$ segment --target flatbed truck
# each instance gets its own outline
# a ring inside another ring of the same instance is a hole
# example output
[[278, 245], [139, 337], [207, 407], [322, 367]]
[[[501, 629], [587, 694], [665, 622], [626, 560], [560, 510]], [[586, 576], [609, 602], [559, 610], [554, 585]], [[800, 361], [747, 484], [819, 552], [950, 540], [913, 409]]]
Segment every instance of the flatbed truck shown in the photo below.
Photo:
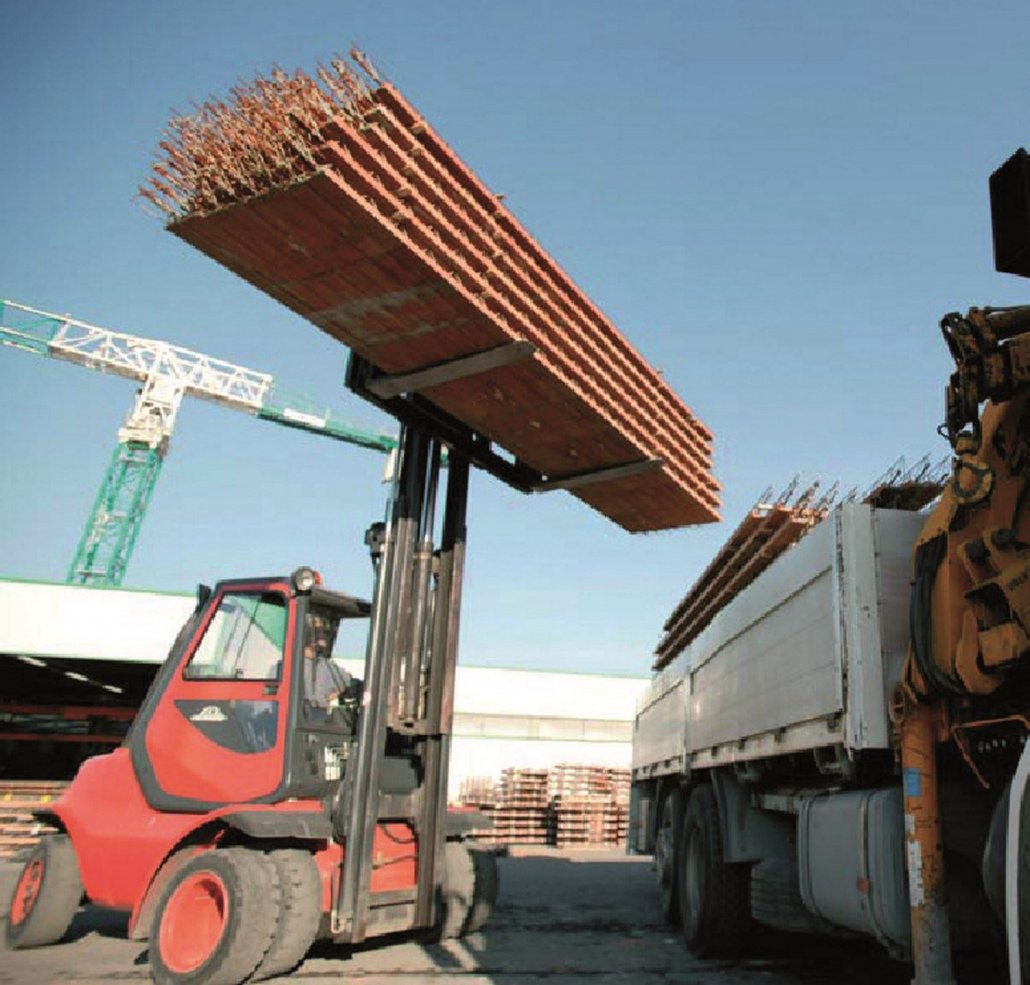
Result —
[[[925, 514], [883, 509], [845, 502], [731, 600], [654, 680], [638, 707], [633, 742], [630, 850], [654, 855], [660, 905], [697, 955], [732, 954], [753, 940], [754, 922], [786, 931], [865, 935], [913, 963], [918, 985], [950, 985], [953, 951], [994, 942], [1006, 950], [1011, 982], [1030, 980], [1030, 743], [1030, 306], [946, 315], [941, 327], [957, 367], [947, 389], [945, 432], [953, 453], [951, 477], [935, 507]], [[1021, 150], [991, 177], [992, 214], [997, 269], [1030, 277], [1030, 157]]]

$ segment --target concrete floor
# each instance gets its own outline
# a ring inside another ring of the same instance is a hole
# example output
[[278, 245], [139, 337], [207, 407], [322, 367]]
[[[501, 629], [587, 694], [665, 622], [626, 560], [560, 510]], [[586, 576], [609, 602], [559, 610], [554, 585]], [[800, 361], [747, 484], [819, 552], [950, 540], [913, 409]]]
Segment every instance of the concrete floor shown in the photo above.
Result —
[[[808, 985], [812, 983], [906, 985], [912, 976], [906, 967], [888, 961], [877, 946], [783, 936], [760, 942], [756, 957], [736, 962], [698, 962], [686, 952], [677, 934], [664, 927], [657, 912], [650, 860], [625, 856], [618, 851], [514, 850], [511, 857], [499, 859], [502, 890], [493, 919], [478, 935], [441, 945], [424, 945], [410, 941], [362, 947], [354, 952], [320, 943], [290, 980], [294, 983], [359, 982], [365, 985], [430, 982], [434, 985], [575, 985], [642, 985], [658, 982], [673, 985]], [[31, 951], [0, 951], [0, 983], [14, 983], [148, 981], [146, 944], [126, 940], [124, 919], [86, 907], [77, 916], [67, 943]], [[0, 895], [4, 916], [18, 866], [0, 863]], [[992, 979], [976, 976], [979, 985]]]

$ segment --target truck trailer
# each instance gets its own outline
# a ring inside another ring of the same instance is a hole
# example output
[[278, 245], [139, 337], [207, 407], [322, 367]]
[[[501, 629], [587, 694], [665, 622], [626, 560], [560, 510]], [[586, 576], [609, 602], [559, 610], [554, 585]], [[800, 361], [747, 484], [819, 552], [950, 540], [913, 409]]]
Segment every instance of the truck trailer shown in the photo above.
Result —
[[[861, 935], [878, 939], [893, 955], [913, 962], [919, 983], [952, 983], [952, 952], [1005, 940], [1012, 983], [1030, 974], [1030, 797], [1025, 796], [1030, 718], [1030, 306], [947, 315], [941, 325], [957, 367], [948, 387], [945, 432], [953, 449], [951, 475], [934, 507], [919, 512], [844, 502], [725, 604], [676, 653], [667, 652], [637, 711], [634, 736], [629, 850], [654, 855], [660, 903], [666, 919], [681, 926], [688, 948], [702, 956], [730, 955], [753, 940], [752, 922], [787, 931]], [[1030, 158], [1021, 150], [990, 178], [997, 269], [1030, 277]]]

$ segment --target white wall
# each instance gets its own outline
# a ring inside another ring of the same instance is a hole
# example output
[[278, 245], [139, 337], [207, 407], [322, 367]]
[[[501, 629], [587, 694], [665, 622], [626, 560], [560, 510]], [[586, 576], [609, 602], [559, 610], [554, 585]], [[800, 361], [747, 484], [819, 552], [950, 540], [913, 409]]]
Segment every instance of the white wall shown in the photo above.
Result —
[[177, 632], [195, 605], [195, 596], [3, 580], [0, 584], [0, 653], [159, 664], [163, 661]]

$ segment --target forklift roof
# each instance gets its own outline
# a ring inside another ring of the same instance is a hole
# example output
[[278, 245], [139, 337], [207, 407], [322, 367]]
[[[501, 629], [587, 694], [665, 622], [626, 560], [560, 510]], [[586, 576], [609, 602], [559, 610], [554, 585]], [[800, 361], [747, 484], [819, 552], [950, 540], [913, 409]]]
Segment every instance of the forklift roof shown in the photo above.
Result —
[[320, 586], [316, 586], [310, 590], [310, 596], [313, 603], [333, 609], [339, 613], [342, 618], [360, 618], [369, 617], [371, 610], [371, 605], [368, 601], [324, 588]]

